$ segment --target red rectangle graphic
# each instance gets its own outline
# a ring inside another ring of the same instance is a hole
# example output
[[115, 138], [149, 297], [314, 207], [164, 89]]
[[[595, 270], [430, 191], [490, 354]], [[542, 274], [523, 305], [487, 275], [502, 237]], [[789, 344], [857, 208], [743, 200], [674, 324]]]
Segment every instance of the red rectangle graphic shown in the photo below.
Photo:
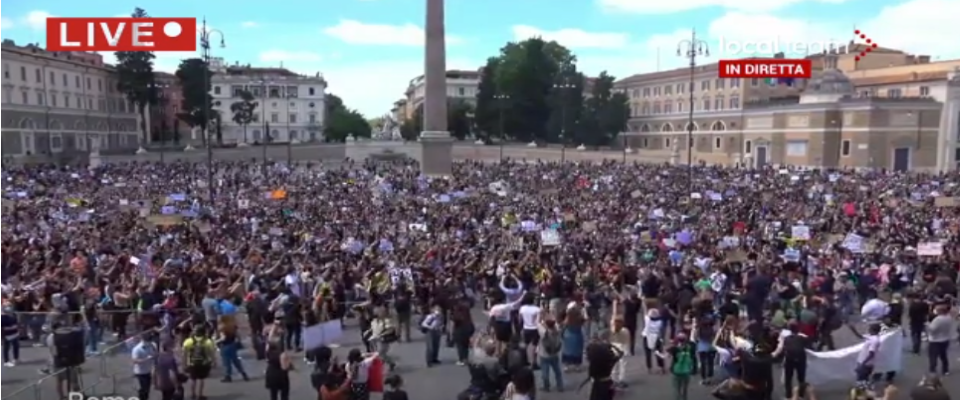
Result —
[[812, 69], [812, 61], [807, 59], [742, 59], [738, 60], [721, 60], [719, 63], [719, 78], [766, 78], [789, 79], [805, 79], [811, 77]]
[[73, 18], [51, 17], [46, 22], [47, 51], [197, 51], [197, 18]]

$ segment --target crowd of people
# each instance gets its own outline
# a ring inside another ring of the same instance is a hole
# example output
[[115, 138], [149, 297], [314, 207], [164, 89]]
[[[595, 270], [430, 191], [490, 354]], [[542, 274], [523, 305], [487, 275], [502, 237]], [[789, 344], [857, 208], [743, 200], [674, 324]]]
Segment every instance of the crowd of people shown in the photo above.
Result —
[[[930, 175], [871, 171], [762, 168], [758, 170], [619, 163], [469, 162], [456, 163], [451, 177], [426, 177], [412, 162], [275, 165], [232, 163], [114, 164], [88, 169], [47, 166], [3, 166], [3, 362], [16, 365], [21, 339], [41, 340], [45, 333], [70, 324], [85, 327], [89, 354], [96, 354], [105, 329], [124, 339], [142, 331], [131, 351], [143, 400], [156, 388], [165, 400], [181, 395], [188, 380], [191, 398], [202, 398], [214, 364], [223, 364], [224, 381], [250, 378], [237, 354], [246, 339], [267, 365], [266, 383], [273, 399], [288, 399], [293, 354], [303, 351], [322, 399], [368, 399], [371, 388], [370, 366], [381, 362], [389, 372], [397, 365], [389, 350], [419, 329], [427, 338], [424, 366], [437, 366], [443, 345], [454, 347], [460, 364], [470, 369], [471, 382], [464, 399], [548, 399], [547, 390], [577, 390], [564, 375], [586, 371], [591, 399], [607, 400], [629, 385], [626, 356], [641, 353], [648, 371], [671, 376], [677, 400], [686, 400], [692, 381], [717, 387], [716, 397], [770, 399], [774, 397], [773, 363], [783, 363], [785, 397], [815, 398], [807, 379], [808, 349], [834, 349], [833, 333], [866, 319], [867, 327], [857, 363], [855, 396], [868, 396], [879, 380], [894, 382], [895, 371], [877, 368], [882, 336], [897, 328], [907, 333], [914, 353], [927, 341], [931, 388], [949, 371], [948, 344], [955, 338], [960, 226], [960, 175]], [[344, 365], [327, 348], [304, 348], [303, 328], [347, 317], [359, 320], [365, 348], [351, 351]], [[403, 399], [402, 378], [386, 378], [390, 398]], [[475, 320], [474, 308], [485, 308], [490, 320]], [[241, 307], [249, 339], [237, 329]]]

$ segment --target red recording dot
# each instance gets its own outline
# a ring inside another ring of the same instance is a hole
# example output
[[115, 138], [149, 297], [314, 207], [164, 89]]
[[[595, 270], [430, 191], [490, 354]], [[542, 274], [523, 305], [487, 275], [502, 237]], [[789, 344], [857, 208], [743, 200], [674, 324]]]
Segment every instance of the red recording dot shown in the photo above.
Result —
[[860, 55], [859, 57], [858, 55], [856, 58], [855, 56], [855, 61], [860, 61], [861, 59]]
[[866, 39], [866, 43], [870, 44], [871, 42], [872, 44], [872, 40], [870, 39]]
[[861, 33], [861, 31], [859, 30], [855, 30], [855, 34], [858, 35], [862, 34]]
[[865, 51], [868, 53], [872, 52], [873, 48], [871, 46], [869, 49], [868, 47]]
[[868, 37], [865, 35], [860, 35], [861, 39], [865, 39]]
[[877, 43], [873, 43], [872, 47], [874, 48], [878, 48], [878, 44]]

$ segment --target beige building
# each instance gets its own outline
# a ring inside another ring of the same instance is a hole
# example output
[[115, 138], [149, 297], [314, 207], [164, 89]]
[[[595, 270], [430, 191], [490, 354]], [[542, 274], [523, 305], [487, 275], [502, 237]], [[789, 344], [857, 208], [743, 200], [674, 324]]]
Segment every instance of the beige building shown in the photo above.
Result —
[[[473, 71], [451, 70], [446, 73], [447, 95], [447, 99], [462, 100], [475, 103], [481, 76], [481, 71]], [[411, 81], [405, 93], [404, 116], [401, 120], [412, 118], [417, 108], [421, 106], [424, 99], [425, 91], [425, 81], [423, 76], [419, 76]]]
[[2, 120], [3, 156], [46, 155], [67, 155], [98, 149], [106, 152], [124, 149], [138, 149], [140, 138], [135, 108], [116, 90], [117, 84], [112, 66], [104, 64], [102, 55], [87, 53], [48, 52], [36, 45], [19, 46], [9, 39], [2, 42]]
[[617, 87], [629, 95], [632, 115], [626, 135], [626, 145], [652, 157], [686, 162], [690, 145], [693, 161], [714, 164], [757, 166], [771, 164], [838, 167], [864, 167], [906, 169], [944, 169], [956, 163], [957, 112], [942, 112], [960, 92], [951, 78], [960, 61], [931, 63], [928, 57], [919, 57], [881, 48], [863, 60], [877, 59], [874, 63], [852, 64], [853, 54], [822, 54], [814, 56], [816, 73], [813, 80], [796, 82], [792, 85], [772, 85], [758, 79], [717, 79], [717, 64], [697, 66], [693, 74], [693, 141], [687, 140], [691, 109], [689, 88], [691, 76], [689, 68], [633, 76], [617, 83]]

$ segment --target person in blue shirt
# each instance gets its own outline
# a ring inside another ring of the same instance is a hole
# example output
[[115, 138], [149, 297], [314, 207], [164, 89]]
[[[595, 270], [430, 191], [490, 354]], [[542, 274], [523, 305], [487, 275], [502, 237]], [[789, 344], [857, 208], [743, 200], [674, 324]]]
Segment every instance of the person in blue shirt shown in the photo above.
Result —
[[131, 353], [133, 364], [133, 373], [137, 380], [138, 384], [138, 398], [143, 399], [147, 399], [152, 388], [154, 367], [156, 363], [156, 358], [159, 352], [151, 335], [143, 335], [139, 342], [132, 348]]
[[9, 367], [14, 367], [19, 362], [20, 354], [20, 347], [19, 338], [20, 330], [18, 318], [14, 313], [13, 307], [4, 306], [2, 315], [3, 345], [3, 358], [4, 366]]

